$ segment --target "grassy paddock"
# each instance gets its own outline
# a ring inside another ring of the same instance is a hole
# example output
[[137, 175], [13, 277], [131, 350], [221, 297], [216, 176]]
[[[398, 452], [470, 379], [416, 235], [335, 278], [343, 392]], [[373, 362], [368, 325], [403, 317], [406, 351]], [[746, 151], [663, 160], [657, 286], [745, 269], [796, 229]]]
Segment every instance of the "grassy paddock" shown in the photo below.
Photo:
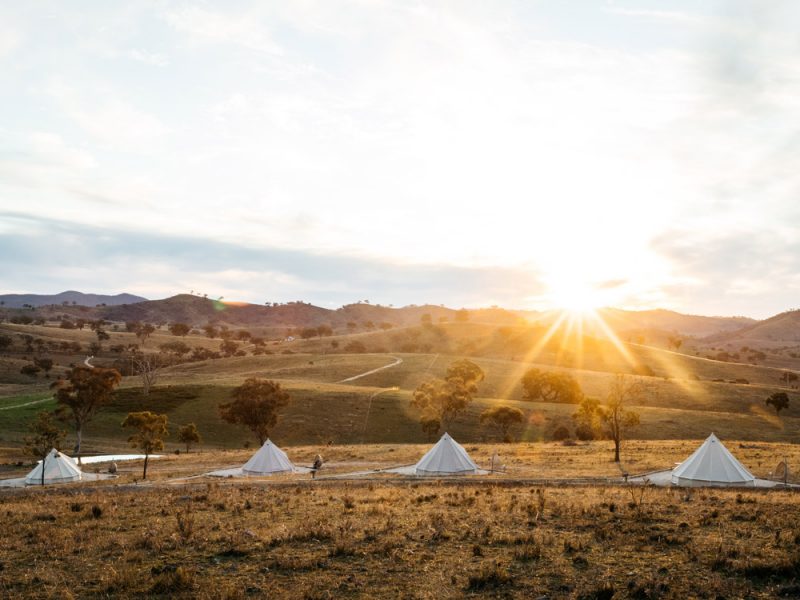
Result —
[[146, 596], [226, 599], [251, 597], [292, 598], [384, 597], [451, 598], [488, 595], [515, 598], [681, 598], [768, 598], [797, 596], [800, 567], [800, 513], [796, 510], [797, 494], [785, 491], [691, 490], [539, 486], [511, 483], [489, 485], [467, 480], [459, 482], [367, 483], [360, 485], [324, 482], [277, 486], [201, 484], [173, 488], [133, 486], [21, 491], [0, 496], [5, 531], [14, 531], [0, 546], [0, 594], [6, 597]]

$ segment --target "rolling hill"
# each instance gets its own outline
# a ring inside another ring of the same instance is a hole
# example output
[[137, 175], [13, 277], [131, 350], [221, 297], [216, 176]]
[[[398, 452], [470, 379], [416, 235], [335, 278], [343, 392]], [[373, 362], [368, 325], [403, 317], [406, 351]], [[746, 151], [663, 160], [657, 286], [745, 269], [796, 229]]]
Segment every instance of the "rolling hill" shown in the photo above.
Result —
[[[0, 296], [0, 301], [5, 298], [5, 308], [18, 308], [25, 304], [39, 307], [36, 315], [53, 321], [64, 315], [92, 319], [103, 319], [116, 322], [141, 321], [156, 323], [184, 322], [197, 328], [211, 322], [235, 327], [296, 328], [329, 325], [335, 329], [360, 328], [368, 323], [377, 328], [383, 323], [399, 326], [417, 325], [426, 314], [433, 324], [460, 320], [457, 309], [434, 305], [411, 305], [398, 308], [364, 303], [349, 304], [336, 309], [323, 308], [302, 301], [261, 305], [239, 302], [220, 301], [188, 294], [182, 294], [159, 300], [149, 300], [128, 294], [109, 296], [65, 292], [54, 296], [14, 295]], [[645, 332], [650, 339], [665, 339], [671, 335], [695, 337], [734, 335], [737, 331], [756, 328], [765, 323], [742, 317], [711, 317], [683, 314], [666, 310], [631, 311], [607, 308], [596, 313], [605, 325], [601, 327], [590, 319], [586, 322], [584, 333], [599, 337], [606, 337], [608, 328], [622, 338]], [[467, 310], [469, 322], [508, 326], [527, 322], [549, 327], [561, 317], [561, 312], [519, 311], [493, 307]]]
[[752, 323], [747, 326], [734, 331], [722, 332], [706, 337], [704, 341], [740, 345], [748, 345], [767, 346], [785, 344], [800, 344], [800, 310], [790, 310], [764, 320]]
[[84, 293], [78, 291], [70, 290], [55, 294], [42, 295], [38, 294], [6, 294], [0, 295], [0, 302], [4, 306], [10, 308], [22, 308], [26, 305], [36, 307], [52, 305], [70, 305], [94, 307], [103, 304], [109, 306], [141, 302], [148, 299], [142, 297], [126, 293], [111, 295]]

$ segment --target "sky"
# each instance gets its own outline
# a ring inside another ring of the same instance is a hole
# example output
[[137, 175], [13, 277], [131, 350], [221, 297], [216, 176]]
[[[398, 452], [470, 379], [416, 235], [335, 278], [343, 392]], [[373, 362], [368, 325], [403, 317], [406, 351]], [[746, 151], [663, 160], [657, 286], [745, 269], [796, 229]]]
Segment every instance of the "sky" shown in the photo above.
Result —
[[255, 303], [302, 300], [330, 308], [361, 300], [395, 306], [428, 303], [472, 307], [496, 305], [521, 309], [621, 307], [762, 318], [800, 305], [800, 35], [800, 4], [793, 1], [534, 1], [293, 0], [289, 2], [55, 2], [33, 1], [0, 4], [0, 293], [129, 292], [156, 299], [190, 291]]

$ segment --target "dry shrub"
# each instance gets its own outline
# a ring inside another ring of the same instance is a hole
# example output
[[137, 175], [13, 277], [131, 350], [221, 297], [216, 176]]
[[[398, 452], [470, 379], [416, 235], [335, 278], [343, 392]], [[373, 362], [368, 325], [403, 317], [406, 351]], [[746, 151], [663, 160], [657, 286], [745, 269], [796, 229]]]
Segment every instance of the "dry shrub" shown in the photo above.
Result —
[[186, 543], [190, 540], [194, 533], [195, 523], [195, 518], [189, 506], [186, 506], [183, 510], [179, 510], [176, 514], [176, 524], [178, 533], [182, 542]]
[[494, 563], [488, 566], [484, 566], [480, 572], [469, 576], [466, 590], [472, 592], [478, 592], [496, 589], [513, 583], [513, 576], [504, 568], [498, 563]]
[[195, 586], [195, 575], [193, 570], [180, 566], [176, 567], [168, 565], [168, 566], [153, 569], [154, 580], [150, 590], [151, 593], [168, 595], [173, 594], [191, 592]]

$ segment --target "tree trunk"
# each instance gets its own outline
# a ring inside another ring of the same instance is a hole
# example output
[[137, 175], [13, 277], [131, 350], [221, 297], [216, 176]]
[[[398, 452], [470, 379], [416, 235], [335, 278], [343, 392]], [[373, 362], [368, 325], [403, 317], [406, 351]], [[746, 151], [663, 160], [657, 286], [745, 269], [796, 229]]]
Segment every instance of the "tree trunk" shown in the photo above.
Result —
[[76, 455], [80, 455], [82, 442], [82, 427], [79, 425], [76, 429], [76, 442], [73, 453]]
[[143, 472], [143, 480], [146, 479], [147, 473], [147, 469], [148, 463], [149, 453], [146, 453], [145, 456]]
[[615, 448], [614, 458], [614, 462], [619, 463], [620, 461], [620, 444], [619, 440], [614, 440]]

